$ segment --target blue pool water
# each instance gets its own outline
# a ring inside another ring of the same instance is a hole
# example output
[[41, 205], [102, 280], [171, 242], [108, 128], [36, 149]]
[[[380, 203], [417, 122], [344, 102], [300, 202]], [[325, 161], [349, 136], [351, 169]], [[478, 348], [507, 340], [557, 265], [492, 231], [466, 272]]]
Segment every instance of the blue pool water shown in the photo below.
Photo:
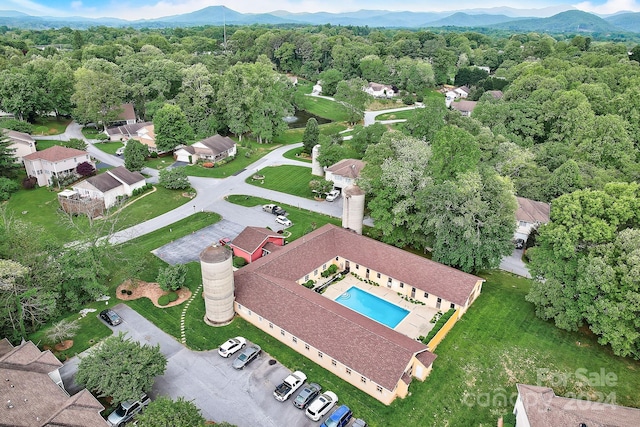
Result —
[[352, 287], [335, 299], [336, 302], [391, 328], [395, 328], [407, 315], [410, 312], [394, 304], [388, 302], [374, 295], [355, 287]]

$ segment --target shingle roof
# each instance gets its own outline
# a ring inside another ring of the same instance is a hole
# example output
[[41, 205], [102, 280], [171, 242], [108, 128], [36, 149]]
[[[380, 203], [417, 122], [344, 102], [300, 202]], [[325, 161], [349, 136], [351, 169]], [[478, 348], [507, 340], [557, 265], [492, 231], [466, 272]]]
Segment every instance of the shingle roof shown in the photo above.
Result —
[[7, 129], [2, 129], [3, 134], [10, 139], [13, 143], [21, 143], [30, 144], [35, 143], [35, 139], [30, 135], [26, 133], [16, 131]]
[[475, 108], [477, 103], [476, 101], [460, 100], [462, 101], [454, 102], [450, 105], [454, 109], [463, 112], [468, 112], [472, 113]]
[[579, 426], [583, 424], [589, 427], [636, 427], [640, 425], [640, 409], [631, 408], [604, 403], [560, 397], [556, 396], [552, 388], [521, 384], [517, 384], [517, 389], [524, 406], [530, 427], [569, 426]]
[[253, 254], [257, 250], [263, 245], [264, 241], [270, 237], [283, 238], [283, 236], [278, 234], [275, 232], [266, 228], [248, 226], [235, 238], [230, 243], [231, 246], [238, 248], [249, 254]]
[[118, 119], [121, 120], [136, 120], [136, 115], [135, 113], [133, 104], [129, 103], [125, 104], [122, 104], [121, 107], [123, 111], [119, 114]]
[[355, 159], [343, 159], [326, 169], [331, 172], [335, 175], [337, 175], [354, 179], [358, 178], [362, 169], [367, 164], [361, 160]]
[[71, 397], [47, 375], [63, 365], [48, 351], [42, 352], [30, 341], [16, 347], [11, 346], [8, 341], [4, 341], [1, 347], [5, 353], [0, 356], [0, 376], [3, 380], [3, 389], [1, 393], [7, 404], [0, 405], [0, 425], [19, 427], [63, 426], [72, 427], [93, 427], [106, 426], [106, 421], [98, 414], [104, 408], [86, 389]]
[[40, 159], [45, 160], [51, 162], [57, 162], [65, 160], [71, 158], [83, 156], [87, 156], [88, 152], [72, 148], [65, 147], [57, 145], [51, 147], [41, 151], [37, 151], [28, 155], [23, 158], [26, 160], [36, 160]]
[[128, 185], [131, 185], [139, 182], [145, 179], [143, 175], [138, 172], [134, 172], [130, 171], [123, 166], [119, 166], [108, 171], [107, 173], [114, 176], [119, 180], [123, 182]]
[[110, 127], [106, 129], [107, 135], [116, 135], [121, 134], [129, 137], [136, 136], [138, 131], [143, 128], [147, 126], [152, 125], [152, 122], [141, 122], [143, 123], [138, 123], [126, 125], [116, 126]]
[[[336, 303], [294, 282], [337, 256], [341, 256], [355, 264], [360, 264], [463, 306], [480, 278], [431, 261], [329, 224], [285, 246], [268, 257], [264, 257], [236, 272], [235, 277], [236, 302], [248, 308], [333, 358], [388, 389], [393, 390], [413, 356], [418, 354], [425, 366], [430, 366], [436, 356], [426, 351], [425, 345]], [[313, 318], [313, 322], [300, 322], [304, 318]], [[287, 309], [281, 309], [285, 301]]]
[[224, 137], [218, 134], [210, 137], [202, 140], [198, 142], [204, 145], [212, 151], [213, 155], [217, 155], [228, 150], [233, 147], [236, 143], [232, 139], [228, 137]]
[[101, 192], [104, 193], [118, 187], [122, 185], [117, 179], [107, 173], [103, 173], [98, 175], [87, 178], [86, 181], [97, 189]]
[[518, 207], [516, 214], [516, 219], [519, 221], [523, 221], [531, 223], [547, 223], [550, 219], [550, 205], [547, 203], [536, 201], [521, 197], [517, 197]]

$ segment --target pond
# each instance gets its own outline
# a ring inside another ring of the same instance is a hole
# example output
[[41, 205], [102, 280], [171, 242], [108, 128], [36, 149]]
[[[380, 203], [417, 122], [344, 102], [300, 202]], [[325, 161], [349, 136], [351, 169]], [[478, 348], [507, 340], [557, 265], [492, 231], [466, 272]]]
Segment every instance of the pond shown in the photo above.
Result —
[[317, 120], [318, 124], [324, 124], [332, 121], [312, 114], [305, 110], [296, 110], [294, 115], [285, 117], [282, 119], [287, 123], [289, 128], [305, 128], [308, 120], [313, 117]]

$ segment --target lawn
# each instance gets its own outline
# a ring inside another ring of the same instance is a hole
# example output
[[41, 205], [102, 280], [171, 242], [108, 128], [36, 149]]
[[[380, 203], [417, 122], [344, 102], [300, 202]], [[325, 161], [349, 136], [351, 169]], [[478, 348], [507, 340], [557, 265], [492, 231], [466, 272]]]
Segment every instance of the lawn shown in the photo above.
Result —
[[389, 113], [382, 114], [375, 117], [376, 120], [388, 120], [407, 119], [411, 117], [414, 113], [414, 112], [413, 108], [412, 110], [407, 110]]
[[[13, 194], [7, 205], [8, 211], [16, 218], [26, 221], [43, 229], [61, 242], [67, 242], [75, 240], [77, 236], [69, 226], [66, 217], [59, 212], [59, 205], [57, 199], [57, 193], [47, 187], [42, 187], [30, 190], [22, 189]], [[182, 196], [182, 191], [170, 190], [157, 186], [155, 193], [147, 192], [131, 200], [136, 201], [120, 212], [118, 220], [118, 227], [126, 228], [160, 215], [187, 203], [190, 199]], [[82, 226], [88, 222], [86, 218], [76, 217], [74, 222]]]
[[118, 148], [124, 147], [124, 143], [123, 145], [122, 142], [116, 141], [112, 141], [114, 142], [106, 141], [108, 142], [95, 143], [94, 146], [104, 152], [108, 154], [115, 155], [116, 152]]
[[219, 166], [217, 165], [212, 168], [205, 168], [200, 165], [191, 165], [186, 167], [186, 171], [187, 175], [191, 176], [215, 178], [224, 178], [232, 175], [244, 169], [251, 164], [255, 162], [280, 145], [273, 144], [252, 144], [250, 148], [237, 146], [238, 153], [234, 160]]
[[313, 200], [313, 194], [308, 186], [311, 180], [322, 178], [311, 175], [311, 168], [303, 166], [283, 165], [279, 166], [269, 166], [259, 170], [259, 174], [265, 177], [263, 180], [255, 180], [251, 177], [247, 178], [246, 182], [256, 186], [286, 193]]
[[[289, 129], [282, 134], [274, 138], [274, 143], [286, 145], [297, 143], [302, 141], [305, 129], [306, 128], [296, 128], [292, 129]], [[348, 128], [345, 123], [327, 123], [318, 126], [319, 130], [322, 135], [330, 136], [338, 133]]]
[[303, 147], [299, 147], [290, 150], [284, 153], [283, 157], [293, 160], [301, 161], [302, 162], [311, 163], [311, 158], [307, 156], [309, 155], [300, 156], [303, 150]]
[[47, 116], [43, 117], [38, 117], [33, 125], [33, 136], [42, 136], [57, 135], [65, 132], [66, 128], [71, 121], [70, 119], [66, 118], [59, 118]]

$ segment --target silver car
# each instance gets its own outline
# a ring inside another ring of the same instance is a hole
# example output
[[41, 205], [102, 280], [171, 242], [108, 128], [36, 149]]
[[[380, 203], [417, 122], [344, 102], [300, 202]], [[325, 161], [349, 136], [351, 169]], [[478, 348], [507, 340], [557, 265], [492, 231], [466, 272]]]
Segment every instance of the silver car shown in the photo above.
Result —
[[260, 354], [261, 350], [260, 346], [256, 345], [253, 345], [246, 348], [234, 361], [232, 365], [235, 369], [242, 369], [258, 356]]

